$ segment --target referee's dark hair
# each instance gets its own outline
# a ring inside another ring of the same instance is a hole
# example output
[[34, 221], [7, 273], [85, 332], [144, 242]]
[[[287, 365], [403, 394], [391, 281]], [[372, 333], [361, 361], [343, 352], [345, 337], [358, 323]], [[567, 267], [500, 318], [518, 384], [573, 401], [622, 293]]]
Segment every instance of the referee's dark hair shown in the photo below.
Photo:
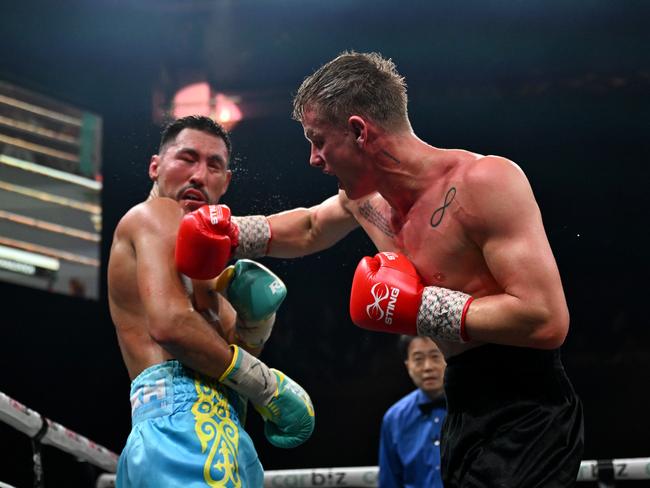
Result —
[[409, 346], [413, 339], [419, 336], [400, 335], [398, 339], [398, 349], [403, 359], [406, 360], [408, 359], [408, 352]]

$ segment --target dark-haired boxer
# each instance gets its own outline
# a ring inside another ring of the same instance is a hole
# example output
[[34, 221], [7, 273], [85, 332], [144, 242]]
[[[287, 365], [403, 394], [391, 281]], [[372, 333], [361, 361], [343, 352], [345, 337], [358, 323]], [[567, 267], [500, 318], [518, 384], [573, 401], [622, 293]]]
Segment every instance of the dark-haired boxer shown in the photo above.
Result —
[[221, 274], [218, 281], [191, 281], [178, 273], [178, 266], [200, 266], [191, 248], [175, 249], [179, 224], [184, 214], [207, 204], [217, 202], [227, 189], [231, 176], [228, 166], [231, 150], [229, 135], [207, 117], [186, 117], [173, 123], [164, 130], [158, 155], [152, 157], [148, 172], [155, 185], [149, 200], [134, 207], [125, 214], [115, 230], [108, 267], [108, 291], [110, 308], [123, 358], [131, 380], [132, 429], [119, 461], [117, 476], [117, 487], [156, 487], [187, 486], [262, 487], [263, 471], [251, 439], [242, 427], [246, 401], [250, 401], [265, 420], [265, 434], [271, 443], [280, 447], [295, 447], [310, 437], [314, 427], [314, 411], [309, 396], [300, 386], [281, 372], [269, 368], [255, 357], [270, 334], [275, 314], [286, 293], [283, 283], [265, 267], [248, 260], [240, 260]]
[[310, 145], [310, 165], [338, 178], [339, 193], [312, 208], [298, 208], [267, 217], [253, 216], [209, 220], [199, 214], [186, 217], [188, 233], [199, 219], [216, 234], [229, 236], [238, 256], [252, 257], [264, 254], [283, 258], [301, 256], [328, 248], [360, 225], [382, 253], [362, 260], [355, 274], [350, 303], [351, 319], [359, 326], [373, 330], [428, 336], [438, 343], [448, 362], [445, 386], [449, 410], [442, 437], [442, 467], [444, 487], [571, 487], [576, 479], [583, 447], [582, 408], [560, 362], [559, 349], [568, 333], [569, 315], [560, 277], [533, 192], [522, 170], [510, 160], [457, 149], [441, 149], [427, 144], [414, 134], [407, 113], [406, 84], [391, 61], [379, 55], [349, 52], [341, 54], [304, 80], [294, 100], [294, 117], [301, 122]]

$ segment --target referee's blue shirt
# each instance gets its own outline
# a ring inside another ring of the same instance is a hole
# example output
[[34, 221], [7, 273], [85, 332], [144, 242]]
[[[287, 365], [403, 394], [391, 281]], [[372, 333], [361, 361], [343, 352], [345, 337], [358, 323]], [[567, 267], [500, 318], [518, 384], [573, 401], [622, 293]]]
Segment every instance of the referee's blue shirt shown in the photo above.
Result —
[[442, 488], [440, 468], [440, 437], [442, 425], [446, 414], [446, 408], [444, 397], [432, 400], [418, 388], [401, 399], [388, 409], [382, 420], [379, 455], [379, 488]]

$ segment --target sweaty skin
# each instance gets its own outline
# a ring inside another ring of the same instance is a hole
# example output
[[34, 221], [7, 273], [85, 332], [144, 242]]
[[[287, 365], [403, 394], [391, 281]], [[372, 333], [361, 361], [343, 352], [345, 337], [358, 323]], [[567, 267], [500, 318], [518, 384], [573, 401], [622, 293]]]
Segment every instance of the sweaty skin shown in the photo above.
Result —
[[428, 145], [411, 132], [389, 133], [362, 117], [351, 116], [346, 126], [335, 126], [317, 117], [316, 112], [310, 109], [305, 111], [302, 123], [311, 146], [310, 164], [339, 179], [340, 192], [314, 207], [290, 210], [269, 217], [273, 236], [268, 255], [279, 257], [292, 257], [316, 252], [331, 246], [356, 227], [362, 226], [379, 251], [396, 251], [405, 254], [414, 264], [427, 286], [438, 286], [471, 294], [474, 298], [466, 318], [466, 329], [471, 343], [439, 342], [441, 350], [449, 357], [486, 342], [544, 349], [559, 348], [567, 334], [569, 317], [559, 273], [544, 230], [540, 212], [526, 177], [517, 165], [502, 157], [481, 155], [461, 150], [445, 150]]
[[[176, 271], [174, 261], [174, 249], [177, 228], [184, 212], [174, 200], [163, 198], [158, 198], [136, 206], [127, 213], [116, 228], [112, 246], [108, 271], [109, 289], [109, 303], [122, 355], [131, 379], [135, 378], [144, 369], [184, 354], [173, 355], [175, 336], [166, 324], [176, 322], [178, 330], [188, 329], [188, 345], [197, 342], [209, 343], [214, 341], [219, 347], [204, 348], [227, 361], [228, 342], [234, 343], [235, 312], [225, 299], [212, 291], [211, 281], [192, 281], [192, 295]], [[224, 370], [212, 366], [202, 369], [205, 373], [217, 378]], [[207, 337], [191, 337], [193, 332], [207, 335]], [[200, 357], [195, 357], [193, 363], [203, 362]]]
[[[235, 343], [235, 312], [225, 299], [212, 291], [213, 283], [206, 281], [195, 281], [191, 284], [180, 276], [176, 269], [174, 255], [177, 231], [184, 213], [194, 210], [207, 203], [217, 203], [228, 187], [231, 175], [227, 165], [228, 151], [222, 139], [199, 130], [184, 128], [175, 138], [161, 149], [161, 154], [152, 156], [148, 173], [154, 184], [149, 200], [134, 207], [123, 216], [115, 230], [108, 266], [108, 293], [110, 309], [122, 354], [131, 379], [148, 367], [173, 358], [194, 370], [214, 378], [219, 378], [233, 359], [228, 343]], [[260, 350], [248, 349], [250, 353], [259, 354]]]

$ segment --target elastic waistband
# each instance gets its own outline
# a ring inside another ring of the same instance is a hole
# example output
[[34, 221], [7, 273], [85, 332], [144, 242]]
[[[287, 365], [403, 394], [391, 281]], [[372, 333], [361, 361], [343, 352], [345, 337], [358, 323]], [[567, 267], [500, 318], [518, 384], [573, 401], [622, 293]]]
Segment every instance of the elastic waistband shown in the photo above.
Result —
[[175, 359], [149, 367], [142, 372], [132, 381], [130, 395], [133, 425], [145, 419], [169, 415], [175, 412], [192, 408], [192, 405], [202, 401], [217, 402], [224, 400], [233, 415], [238, 415], [232, 403], [237, 402], [232, 391], [215, 380], [206, 377], [183, 365]]
[[458, 409], [477, 408], [481, 405], [488, 409], [495, 405], [517, 401], [530, 401], [535, 402], [540, 400], [561, 401], [574, 393], [562, 365], [559, 350], [544, 350], [487, 344], [467, 351], [448, 359], [445, 374], [444, 386], [450, 412]]
[[475, 367], [479, 366], [483, 370], [511, 370], [515, 367], [519, 369], [523, 368], [528, 371], [555, 369], [563, 369], [559, 349], [547, 350], [492, 344], [485, 344], [452, 357], [447, 360], [447, 369], [461, 370], [465, 368], [471, 369], [476, 373]]

